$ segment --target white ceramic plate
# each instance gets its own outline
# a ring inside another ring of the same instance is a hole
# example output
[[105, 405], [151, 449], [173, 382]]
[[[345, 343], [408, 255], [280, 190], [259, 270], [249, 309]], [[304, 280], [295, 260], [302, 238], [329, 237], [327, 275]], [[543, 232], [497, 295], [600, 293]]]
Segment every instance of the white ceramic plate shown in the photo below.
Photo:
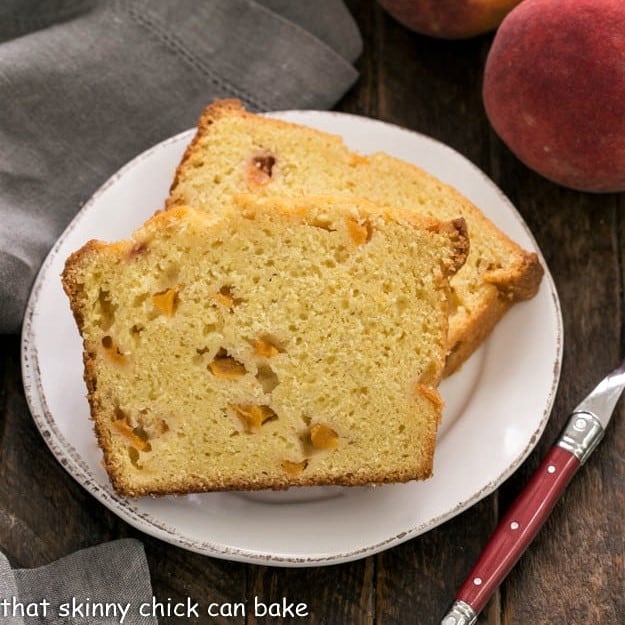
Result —
[[[421, 534], [462, 511], [491, 492], [516, 469], [536, 444], [549, 416], [559, 376], [562, 350], [562, 325], [557, 295], [550, 274], [546, 274], [536, 298], [517, 305], [507, 314], [484, 345], [459, 372], [444, 382], [441, 390], [446, 404], [435, 460], [434, 477], [427, 481], [379, 487], [293, 489], [284, 493], [222, 493], [130, 500], [115, 495], [100, 464], [101, 457], [92, 432], [82, 376], [81, 343], [59, 277], [66, 257], [92, 237], [107, 240], [125, 238], [163, 203], [175, 168], [193, 132], [189, 131], [163, 142], [133, 160], [108, 181], [83, 208], [54, 247], [41, 270], [31, 294], [23, 331], [22, 354], [24, 384], [32, 414], [47, 444], [68, 472], [99, 500], [126, 521], [149, 534], [191, 550], [226, 559], [286, 566], [305, 566], [338, 563], [372, 554]], [[537, 245], [518, 213], [491, 181], [471, 163], [450, 148], [424, 136], [382, 122], [339, 113], [296, 111], [276, 114], [280, 117], [342, 135], [349, 146], [364, 153], [382, 150], [420, 166], [453, 185], [475, 202], [498, 226], [525, 247], [538, 252]]]

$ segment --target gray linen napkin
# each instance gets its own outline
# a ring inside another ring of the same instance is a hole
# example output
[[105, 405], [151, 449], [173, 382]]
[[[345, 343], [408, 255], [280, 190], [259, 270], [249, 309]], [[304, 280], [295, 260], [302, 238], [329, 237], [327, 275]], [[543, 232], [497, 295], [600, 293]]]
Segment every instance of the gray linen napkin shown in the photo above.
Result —
[[37, 270], [50, 247], [82, 205], [105, 180], [135, 155], [164, 139], [194, 125], [203, 107], [216, 97], [238, 97], [250, 110], [317, 109], [332, 107], [358, 77], [352, 65], [362, 46], [358, 28], [340, 0], [21, 0], [2, 0], [0, 7], [0, 333], [19, 332], [27, 296]]
[[142, 611], [149, 615], [152, 604], [152, 593], [147, 563], [141, 542], [131, 539], [124, 539], [82, 550], [43, 567], [32, 569], [12, 569], [6, 557], [0, 553], [0, 622], [10, 625], [34, 625], [39, 622], [48, 625], [154, 625], [158, 622], [153, 615], [142, 616], [140, 612], [142, 604], [146, 604]]

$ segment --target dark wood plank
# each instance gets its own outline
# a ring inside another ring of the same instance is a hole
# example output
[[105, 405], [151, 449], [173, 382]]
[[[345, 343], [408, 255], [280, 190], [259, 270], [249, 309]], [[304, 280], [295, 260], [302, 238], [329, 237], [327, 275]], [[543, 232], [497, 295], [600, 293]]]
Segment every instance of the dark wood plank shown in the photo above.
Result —
[[[466, 576], [496, 522], [496, 497], [491, 495], [462, 514], [452, 519], [441, 526], [403, 545], [378, 555], [378, 573], [376, 593], [376, 622], [388, 625], [408, 625], [417, 622], [421, 625], [437, 625], [452, 601], [456, 591]], [[496, 617], [489, 623], [499, 623]]]
[[[544, 180], [522, 165], [493, 137], [493, 167], [497, 181], [523, 214], [544, 253], [559, 292], [564, 322], [565, 350], [561, 381], [552, 416], [537, 450], [511, 480], [500, 489], [502, 508], [506, 506], [526, 481], [543, 453], [562, 427], [570, 411], [600, 378], [620, 361], [621, 349], [621, 270], [618, 260], [618, 242], [616, 238], [616, 218], [620, 198], [616, 196], [594, 196], [563, 189]], [[613, 489], [622, 496], [623, 460], [617, 459], [615, 429], [623, 429], [617, 425], [612, 427], [606, 440], [573, 482], [534, 543], [513, 571], [505, 587], [502, 607], [505, 623], [552, 623], [559, 617], [575, 623], [597, 624], [621, 620], [624, 613], [622, 597], [613, 590], [623, 583], [623, 573], [614, 562], [623, 562], [623, 522], [615, 517], [614, 505], [619, 503], [618, 497], [605, 496], [604, 489]]]
[[444, 41], [418, 35], [407, 30], [384, 13], [380, 20], [379, 44], [377, 49], [379, 118], [423, 133], [447, 144], [483, 168], [488, 162], [487, 124], [481, 98], [481, 78], [485, 56], [490, 43], [490, 37], [486, 36], [464, 41]]
[[151, 574], [153, 592], [158, 602], [166, 604], [184, 603], [189, 602], [198, 604], [199, 618], [182, 619], [175, 616], [159, 617], [159, 625], [174, 625], [183, 622], [191, 622], [200, 625], [242, 625], [247, 622], [244, 610], [248, 608], [250, 594], [247, 582], [247, 573], [248, 565], [211, 558], [175, 547], [156, 539], [136, 533], [144, 544]]
[[376, 52], [379, 24], [379, 13], [373, 3], [359, 0], [349, 0], [346, 4], [357, 22], [363, 39], [363, 51], [355, 66], [360, 75], [357, 82], [342, 99], [335, 108], [339, 110], [359, 115], [372, 116], [377, 116], [377, 57]]
[[248, 625], [263, 625], [302, 622], [308, 625], [330, 625], [341, 623], [353, 623], [361, 625], [374, 625], [374, 592], [375, 559], [371, 557], [353, 563], [304, 569], [283, 569], [272, 567], [250, 567], [250, 576], [251, 580], [249, 592], [250, 601], [257, 597], [266, 603], [280, 602], [286, 599], [287, 603], [306, 603], [308, 615], [302, 619], [284, 618], [255, 617], [252, 613], [248, 619]]

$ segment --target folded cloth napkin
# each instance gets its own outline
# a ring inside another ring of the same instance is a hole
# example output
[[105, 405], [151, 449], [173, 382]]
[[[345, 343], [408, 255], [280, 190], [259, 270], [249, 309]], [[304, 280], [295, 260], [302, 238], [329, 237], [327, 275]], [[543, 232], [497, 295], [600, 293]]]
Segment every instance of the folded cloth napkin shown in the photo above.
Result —
[[332, 107], [358, 77], [352, 64], [361, 51], [361, 40], [356, 25], [341, 0], [27, 0], [2, 0], [0, 7], [0, 247], [0, 333], [18, 332], [31, 284], [44, 256], [80, 207], [103, 182], [128, 160], [157, 142], [194, 125], [203, 107], [216, 97], [237, 97], [251, 110], [315, 109]]
[[123, 539], [79, 551], [41, 568], [12, 570], [6, 557], [0, 553], [0, 622], [9, 625], [32, 625], [44, 623], [48, 625], [155, 625], [158, 621], [152, 613], [153, 599], [147, 562], [142, 544], [134, 539]]

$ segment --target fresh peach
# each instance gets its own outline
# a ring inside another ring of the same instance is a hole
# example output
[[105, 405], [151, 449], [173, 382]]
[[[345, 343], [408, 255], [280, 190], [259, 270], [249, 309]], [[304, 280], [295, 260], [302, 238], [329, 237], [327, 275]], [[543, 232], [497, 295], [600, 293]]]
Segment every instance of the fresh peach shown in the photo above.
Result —
[[493, 128], [515, 155], [529, 167], [556, 183], [579, 190], [595, 192], [625, 191], [625, 0], [525, 0], [504, 19], [497, 32], [487, 58], [483, 88], [484, 105]]
[[506, 14], [514, 7], [519, 4], [522, 0], [379, 0], [380, 4], [396, 19], [411, 30], [430, 36], [450, 39], [469, 38], [492, 30], [498, 26]]

